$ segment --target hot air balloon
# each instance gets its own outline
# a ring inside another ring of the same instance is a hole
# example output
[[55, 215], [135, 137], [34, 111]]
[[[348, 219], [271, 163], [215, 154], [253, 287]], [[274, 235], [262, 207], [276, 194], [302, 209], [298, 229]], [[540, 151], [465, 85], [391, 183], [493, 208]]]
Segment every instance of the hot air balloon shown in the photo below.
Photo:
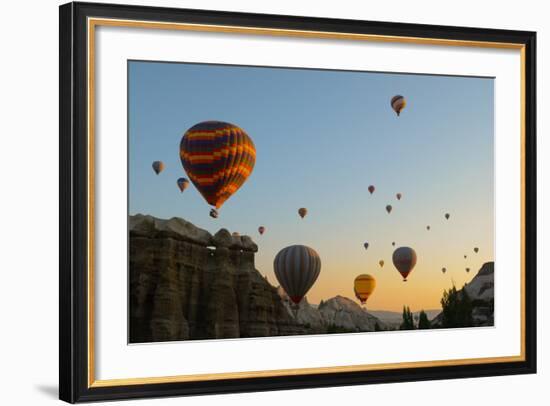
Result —
[[264, 226], [260, 226], [258, 229], [259, 234], [262, 235], [263, 235], [265, 231], [265, 227]]
[[430, 226], [429, 225], [425, 228], [429, 231], [430, 230]]
[[392, 246], [395, 246], [397, 244], [394, 242], [392, 242]]
[[442, 269], [442, 273], [445, 273], [446, 272], [446, 268], [444, 266]]
[[387, 205], [386, 208], [386, 210], [388, 214], [391, 213], [392, 209], [392, 206], [391, 205]]
[[219, 215], [216, 209], [211, 209], [209, 213], [210, 217], [214, 218], [218, 218]]
[[256, 152], [254, 144], [250, 137], [239, 127], [229, 123], [218, 121], [206, 121], [197, 124], [186, 131], [181, 140], [180, 147], [180, 159], [185, 170], [191, 181], [199, 191], [208, 204], [218, 209], [244, 184], [254, 168]]
[[475, 247], [474, 250], [475, 253], [478, 253], [479, 249], [478, 247]]
[[299, 208], [298, 213], [302, 219], [306, 216], [308, 212], [307, 208]]
[[392, 258], [394, 265], [402, 276], [403, 277], [403, 281], [407, 281], [407, 277], [413, 269], [417, 261], [417, 257], [416, 253], [412, 248], [408, 247], [398, 247], [394, 252]]
[[161, 161], [155, 161], [152, 163], [152, 167], [155, 172], [157, 175], [164, 170], [164, 163]]
[[369, 245], [368, 241], [367, 243], [366, 241], [363, 245], [365, 249], [368, 249]]
[[282, 249], [276, 256], [274, 260], [274, 267], [275, 275], [279, 283], [294, 304], [298, 305], [302, 299], [313, 285], [319, 276], [321, 267], [321, 261], [319, 256], [316, 251], [309, 247], [302, 245], [293, 245]]
[[395, 95], [391, 100], [391, 105], [392, 109], [396, 112], [397, 116], [399, 116], [402, 110], [405, 108], [406, 104], [406, 100], [403, 96], [399, 95]]
[[375, 187], [373, 185], [369, 185], [371, 186], [368, 186], [368, 191], [371, 193], [369, 194], [373, 194], [375, 190]]
[[355, 278], [354, 283], [354, 291], [357, 298], [363, 304], [365, 304], [367, 300], [374, 290], [376, 286], [376, 281], [374, 277], [368, 274], [361, 274]]
[[466, 270], [467, 274], [468, 273], [470, 272], [470, 268], [467, 267]]
[[397, 193], [396, 196], [397, 200], [401, 200], [402, 194], [401, 193]]
[[183, 192], [189, 185], [189, 181], [185, 178], [182, 177], [177, 180], [177, 184], [181, 192]]
[[464, 255], [464, 259], [468, 258], [467, 257], [467, 255]]
[[380, 267], [383, 267], [385, 262], [383, 261], [385, 260], [380, 260], [379, 263]]
[[446, 212], [445, 217], [447, 220], [450, 218], [450, 214], [448, 213], [447, 214]]

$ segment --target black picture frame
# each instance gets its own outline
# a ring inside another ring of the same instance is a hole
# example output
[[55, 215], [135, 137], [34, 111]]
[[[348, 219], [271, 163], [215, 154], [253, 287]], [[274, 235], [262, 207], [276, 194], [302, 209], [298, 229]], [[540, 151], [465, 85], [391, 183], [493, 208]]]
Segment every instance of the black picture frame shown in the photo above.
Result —
[[[60, 99], [59, 112], [60, 134], [60, 253], [59, 300], [60, 334], [59, 351], [60, 355], [59, 398], [68, 402], [76, 402], [153, 397], [244, 392], [443, 379], [536, 373], [536, 79], [536, 32], [455, 27], [273, 15], [89, 3], [68, 3], [60, 7]], [[88, 262], [87, 227], [88, 192], [87, 163], [87, 23], [88, 17], [97, 17], [183, 23], [189, 23], [313, 31], [399, 36], [407, 37], [520, 44], [524, 46], [525, 57], [524, 110], [525, 151], [524, 220], [525, 235], [524, 248], [525, 359], [521, 361], [480, 364], [411, 368], [357, 372], [346, 372], [216, 380], [210, 381], [159, 383], [98, 387], [90, 386], [88, 374], [88, 282], [86, 275]]]

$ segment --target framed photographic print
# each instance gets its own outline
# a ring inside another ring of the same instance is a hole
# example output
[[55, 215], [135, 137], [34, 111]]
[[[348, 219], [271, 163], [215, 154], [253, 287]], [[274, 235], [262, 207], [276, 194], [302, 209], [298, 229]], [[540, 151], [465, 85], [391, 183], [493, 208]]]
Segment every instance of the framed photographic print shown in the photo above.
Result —
[[70, 2], [60, 8], [60, 398], [69, 402], [299, 388], [529, 373], [536, 372], [536, 272], [535, 33], [529, 32]]

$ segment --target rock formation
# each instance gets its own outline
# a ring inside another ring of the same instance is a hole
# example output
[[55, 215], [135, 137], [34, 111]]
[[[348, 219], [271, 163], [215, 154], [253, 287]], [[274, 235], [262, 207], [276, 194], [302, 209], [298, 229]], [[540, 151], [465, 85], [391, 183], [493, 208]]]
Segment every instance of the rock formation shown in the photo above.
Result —
[[161, 220], [151, 216], [138, 215], [129, 217], [129, 247], [130, 343], [143, 342], [287, 335], [307, 333], [307, 329], [289, 314], [276, 291], [254, 267], [254, 255], [258, 248], [248, 236], [233, 236], [224, 228], [213, 236], [207, 232], [182, 219]]
[[[468, 283], [464, 285], [463, 289], [458, 292], [461, 293], [464, 289], [472, 302], [472, 318], [474, 327], [485, 326], [494, 326], [494, 262], [486, 262], [480, 269], [474, 278]], [[443, 317], [442, 312], [431, 321], [431, 326], [436, 328], [442, 326]]]

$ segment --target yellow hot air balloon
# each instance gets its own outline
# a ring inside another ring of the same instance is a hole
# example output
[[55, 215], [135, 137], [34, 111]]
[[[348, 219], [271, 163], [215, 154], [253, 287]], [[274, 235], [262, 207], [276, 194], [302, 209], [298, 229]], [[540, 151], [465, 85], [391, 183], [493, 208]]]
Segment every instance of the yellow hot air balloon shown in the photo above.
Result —
[[380, 267], [383, 267], [384, 265], [384, 260], [380, 260], [379, 263]]
[[406, 104], [406, 99], [401, 95], [395, 95], [391, 100], [391, 105], [392, 109], [396, 112], [397, 116], [399, 116], [402, 110], [405, 108]]
[[368, 274], [361, 274], [355, 278], [354, 283], [354, 291], [357, 298], [364, 305], [374, 290], [376, 286], [376, 281], [374, 277]]

